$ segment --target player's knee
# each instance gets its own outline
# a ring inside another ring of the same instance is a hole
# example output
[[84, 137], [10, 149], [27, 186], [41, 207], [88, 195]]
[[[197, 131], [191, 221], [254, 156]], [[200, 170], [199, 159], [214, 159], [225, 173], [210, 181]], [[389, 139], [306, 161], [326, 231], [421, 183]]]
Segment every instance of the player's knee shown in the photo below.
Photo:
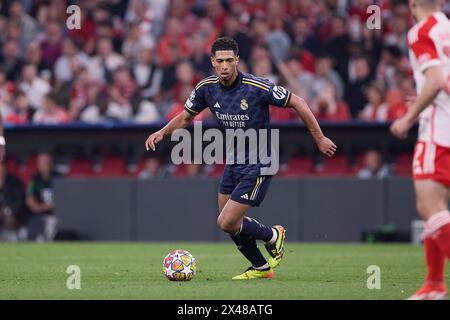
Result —
[[416, 200], [416, 209], [420, 215], [420, 216], [426, 220], [436, 213], [446, 209], [447, 208], [444, 202], [440, 203], [440, 201], [425, 200], [420, 198]]
[[221, 230], [227, 233], [232, 234], [236, 233], [236, 224], [232, 220], [227, 218], [220, 215], [218, 216], [217, 223], [218, 225]]

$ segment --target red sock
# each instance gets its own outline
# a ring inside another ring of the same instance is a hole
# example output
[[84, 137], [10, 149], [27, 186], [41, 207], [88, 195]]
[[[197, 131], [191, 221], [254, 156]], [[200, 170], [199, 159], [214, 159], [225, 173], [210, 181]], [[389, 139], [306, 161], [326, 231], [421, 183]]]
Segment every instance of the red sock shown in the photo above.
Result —
[[443, 283], [444, 279], [444, 275], [445, 257], [438, 246], [435, 240], [432, 237], [428, 236], [424, 240], [424, 247], [427, 269], [426, 282], [430, 285], [434, 285]]
[[449, 260], [450, 258], [450, 212], [446, 210], [435, 214], [427, 221], [426, 229], [428, 229], [428, 235], [434, 239], [440, 250]]
[[440, 228], [436, 237], [436, 241], [438, 244], [441, 250], [449, 260], [450, 258], [450, 223], [448, 223]]

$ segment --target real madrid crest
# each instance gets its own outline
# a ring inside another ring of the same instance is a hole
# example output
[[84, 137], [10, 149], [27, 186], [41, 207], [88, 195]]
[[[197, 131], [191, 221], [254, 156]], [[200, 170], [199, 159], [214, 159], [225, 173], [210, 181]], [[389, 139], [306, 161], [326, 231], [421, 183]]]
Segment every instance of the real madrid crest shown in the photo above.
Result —
[[248, 104], [246, 100], [247, 99], [242, 99], [240, 103], [240, 106], [242, 110], [247, 110], [248, 108]]

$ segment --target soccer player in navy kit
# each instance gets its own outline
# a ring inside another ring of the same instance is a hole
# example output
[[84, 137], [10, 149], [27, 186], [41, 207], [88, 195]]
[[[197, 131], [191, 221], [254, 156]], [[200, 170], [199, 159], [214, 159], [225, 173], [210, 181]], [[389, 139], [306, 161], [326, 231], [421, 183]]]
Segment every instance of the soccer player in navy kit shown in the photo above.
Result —
[[[187, 127], [202, 110], [208, 106], [224, 129], [270, 129], [269, 104], [284, 108], [293, 108], [308, 128], [320, 151], [331, 158], [338, 148], [331, 140], [324, 136], [318, 123], [304, 100], [280, 86], [276, 86], [268, 80], [240, 72], [237, 67], [239, 59], [237, 43], [233, 39], [224, 37], [216, 40], [212, 47], [211, 62], [218, 76], [211, 76], [199, 82], [187, 100], [183, 111], [160, 130], [150, 135], [145, 143], [146, 149], [154, 151], [157, 143], [177, 129]], [[239, 279], [273, 278], [274, 273], [273, 269], [279, 265], [284, 254], [285, 229], [280, 224], [272, 227], [263, 225], [256, 220], [245, 216], [251, 206], [258, 206], [264, 198], [272, 176], [261, 174], [262, 163], [232, 164], [226, 163], [218, 195], [219, 216], [217, 225], [232, 238], [240, 252], [250, 261], [251, 265], [245, 272], [232, 278]], [[257, 247], [256, 240], [262, 240], [269, 255], [268, 261]]]

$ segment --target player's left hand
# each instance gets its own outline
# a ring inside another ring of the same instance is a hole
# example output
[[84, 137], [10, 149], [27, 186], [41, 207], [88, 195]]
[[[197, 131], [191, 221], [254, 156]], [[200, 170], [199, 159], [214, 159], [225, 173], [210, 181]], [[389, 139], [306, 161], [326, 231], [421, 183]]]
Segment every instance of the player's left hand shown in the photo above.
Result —
[[412, 127], [413, 123], [412, 121], [405, 117], [403, 117], [394, 121], [390, 128], [391, 133], [396, 137], [400, 139], [405, 139], [407, 136], [409, 129]]
[[336, 151], [337, 150], [337, 146], [328, 138], [327, 137], [323, 137], [317, 141], [317, 145], [319, 149], [321, 152], [329, 157], [332, 157]]

